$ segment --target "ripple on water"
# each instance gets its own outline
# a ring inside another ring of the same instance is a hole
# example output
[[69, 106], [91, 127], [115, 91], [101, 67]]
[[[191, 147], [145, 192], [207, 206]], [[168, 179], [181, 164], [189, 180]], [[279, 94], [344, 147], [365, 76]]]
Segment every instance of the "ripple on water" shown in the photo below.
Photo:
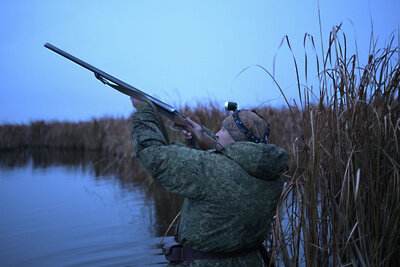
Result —
[[29, 165], [12, 169], [0, 169], [0, 261], [3, 266], [158, 266], [165, 261], [157, 245], [160, 241], [160, 237], [153, 237], [151, 232], [153, 212], [152, 201], [148, 200], [142, 191], [136, 188], [122, 188], [117, 180], [110, 177], [103, 179], [94, 176], [90, 172], [77, 168], [54, 167], [35, 169]]

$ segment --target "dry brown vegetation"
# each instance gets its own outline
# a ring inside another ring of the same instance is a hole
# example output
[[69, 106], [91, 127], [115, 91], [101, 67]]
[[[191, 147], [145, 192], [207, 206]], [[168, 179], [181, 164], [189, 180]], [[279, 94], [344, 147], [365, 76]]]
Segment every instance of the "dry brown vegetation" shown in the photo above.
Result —
[[[129, 158], [133, 157], [133, 153], [130, 135], [130, 119], [120, 118], [102, 118], [89, 121], [76, 123], [53, 121], [55, 122], [35, 121], [27, 125], [4, 124], [0, 126], [0, 150], [18, 150], [29, 148], [47, 148], [64, 149], [85, 150], [87, 151], [96, 150], [105, 155], [112, 155], [118, 158]], [[228, 114], [222, 108], [218, 108], [215, 104], [210, 102], [209, 104], [200, 104], [195, 107], [186, 106], [181, 109], [181, 113], [207, 127], [214, 132], [218, 131], [221, 126], [223, 120]], [[277, 144], [284, 146], [288, 144], [295, 126], [288, 118], [289, 113], [286, 109], [263, 108], [259, 110], [260, 114], [268, 118], [272, 126], [279, 125], [279, 130], [272, 132], [270, 138]], [[184, 142], [181, 134], [167, 128], [171, 141]], [[286, 132], [290, 134], [282, 134]]]
[[[393, 47], [392, 42], [380, 50], [372, 49], [366, 66], [358, 66], [358, 54], [348, 55], [345, 36], [337, 26], [330, 34], [327, 52], [322, 51], [322, 56], [316, 58], [318, 85], [313, 88], [301, 84], [298, 74], [299, 102], [280, 109], [264, 107], [259, 112], [270, 121], [272, 129], [270, 141], [288, 150], [290, 157], [289, 167], [284, 176], [286, 183], [267, 244], [275, 262], [290, 266], [334, 266], [343, 265], [366, 266], [391, 266], [397, 264], [400, 251], [400, 154], [399, 143], [400, 121], [399, 86], [400, 82], [399, 49]], [[126, 160], [133, 158], [130, 136], [130, 120], [105, 118], [82, 123], [33, 122], [29, 125], [1, 125], [0, 130], [0, 149], [5, 150], [39, 147], [69, 148], [83, 150], [97, 150], [103, 155], [112, 155], [113, 160], [107, 159], [106, 164], [117, 168], [121, 177], [133, 170]], [[181, 108], [182, 113], [216, 132], [227, 114], [213, 103]], [[170, 131], [171, 140], [181, 140], [177, 133]], [[314, 46], [314, 39], [307, 34], [305, 38]]]
[[[274, 259], [286, 266], [340, 266], [344, 265], [361, 266], [394, 266], [399, 263], [398, 256], [400, 252], [400, 203], [400, 153], [399, 146], [400, 118], [399, 91], [400, 83], [399, 48], [392, 48], [393, 38], [387, 47], [376, 51], [373, 47], [366, 66], [362, 68], [358, 66], [356, 53], [347, 58], [346, 37], [338, 26], [330, 34], [328, 50], [321, 59], [316, 58], [319, 85], [316, 91], [301, 84], [298, 77], [299, 103], [289, 108], [297, 118], [296, 139], [291, 143], [292, 167], [286, 175], [288, 180], [283, 192], [276, 219], [269, 241]], [[313, 94], [318, 96], [316, 103], [309, 100]], [[305, 35], [305, 42], [308, 39], [314, 44], [312, 37]]]

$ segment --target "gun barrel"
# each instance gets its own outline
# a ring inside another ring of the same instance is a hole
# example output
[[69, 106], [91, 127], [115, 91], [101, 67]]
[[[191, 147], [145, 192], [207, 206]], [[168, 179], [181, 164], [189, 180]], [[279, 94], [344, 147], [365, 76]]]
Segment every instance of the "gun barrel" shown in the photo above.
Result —
[[44, 46], [49, 49], [58, 54], [89, 70], [96, 74], [97, 74], [106, 79], [117, 85], [127, 90], [117, 90], [129, 96], [129, 90], [135, 91], [145, 96], [155, 104], [163, 114], [168, 116], [172, 116], [172, 114], [177, 112], [173, 107], [162, 101], [153, 97], [138, 89], [118, 79], [113, 76], [106, 73], [87, 63], [58, 48], [54, 46], [47, 42]]

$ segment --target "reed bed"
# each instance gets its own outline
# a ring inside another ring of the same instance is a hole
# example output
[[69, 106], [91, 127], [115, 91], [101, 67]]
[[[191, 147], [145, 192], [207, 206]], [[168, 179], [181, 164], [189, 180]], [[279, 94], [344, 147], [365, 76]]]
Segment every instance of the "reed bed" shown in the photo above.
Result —
[[[270, 122], [272, 129], [270, 141], [288, 150], [290, 157], [289, 166], [283, 177], [286, 182], [267, 244], [275, 264], [289, 266], [394, 266], [399, 264], [400, 244], [400, 163], [400, 145], [399, 141], [400, 123], [399, 87], [400, 81], [399, 48], [393, 48], [393, 39], [384, 49], [376, 50], [374, 41], [366, 66], [359, 66], [358, 55], [349, 53], [346, 46], [346, 37], [339, 26], [334, 28], [329, 37], [327, 49], [318, 56], [313, 37], [306, 34], [304, 44], [311, 44], [313, 53], [312, 57], [305, 53], [305, 82], [301, 81], [295, 56], [293, 60], [298, 84], [299, 101], [281, 108], [264, 107], [258, 110]], [[0, 150], [21, 150], [40, 147], [89, 151], [99, 151], [99, 160], [103, 172], [112, 171], [127, 180], [132, 179], [132, 175], [150, 178], [134, 161], [130, 136], [130, 120], [123, 118], [104, 118], [80, 123], [35, 121], [27, 125], [0, 125]], [[184, 114], [214, 131], [218, 130], [226, 113], [214, 102], [193, 107], [185, 106], [180, 109]], [[317, 85], [308, 85], [310, 57], [315, 60]], [[184, 142], [180, 134], [169, 130], [171, 140]], [[289, 38], [286, 42], [290, 50]], [[176, 214], [170, 214], [171, 220]]]
[[[281, 198], [276, 217], [268, 243], [275, 261], [286, 266], [398, 266], [400, 251], [400, 149], [400, 116], [399, 93], [400, 80], [399, 47], [393, 48], [394, 36], [386, 48], [375, 50], [373, 42], [367, 65], [363, 67], [358, 66], [358, 54], [347, 55], [346, 37], [339, 27], [334, 28], [329, 37], [329, 45], [325, 54], [323, 50], [322, 57], [316, 57], [316, 63], [319, 83], [316, 90], [300, 82], [296, 59], [293, 57], [298, 81], [299, 103], [287, 106], [291, 113], [300, 117], [296, 131], [297, 137], [291, 145], [292, 167], [286, 174], [287, 182]], [[314, 45], [314, 39], [307, 34], [304, 38]], [[289, 49], [291, 43], [286, 39]], [[307, 81], [307, 70], [304, 77]]]
[[[44, 148], [65, 149], [89, 151], [95, 150], [105, 155], [112, 155], [118, 158], [133, 158], [133, 152], [130, 134], [130, 118], [103, 118], [99, 119], [93, 119], [90, 121], [73, 123], [53, 121], [55, 122], [36, 121], [26, 124], [17, 125], [13, 124], [6, 124], [0, 125], [0, 150], [23, 150], [29, 148]], [[195, 107], [185, 106], [179, 110], [187, 116], [215, 132], [219, 130], [223, 120], [228, 114], [222, 107], [218, 107], [216, 103], [211, 102], [207, 104], [199, 104]], [[286, 141], [288, 144], [288, 135], [281, 135], [287, 130], [292, 133], [295, 126], [287, 121], [288, 111], [283, 109], [263, 108], [258, 111], [264, 116], [267, 116], [272, 125], [280, 125], [279, 130], [271, 133], [271, 138], [283, 145]], [[167, 127], [168, 133], [172, 142], [185, 142], [181, 134]]]

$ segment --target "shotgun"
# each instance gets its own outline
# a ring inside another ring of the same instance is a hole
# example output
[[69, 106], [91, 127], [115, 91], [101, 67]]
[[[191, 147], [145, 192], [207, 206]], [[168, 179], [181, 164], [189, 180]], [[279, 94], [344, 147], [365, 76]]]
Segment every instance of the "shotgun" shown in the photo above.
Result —
[[[174, 107], [134, 87], [95, 67], [48, 43], [47, 42], [44, 46], [54, 52], [68, 59], [94, 73], [95, 77], [103, 83], [128, 96], [145, 101], [151, 104], [156, 110], [167, 118], [172, 122], [174, 127], [184, 129], [192, 134], [191, 145], [196, 148], [204, 150], [211, 149], [217, 145], [217, 141], [202, 131], [196, 131], [188, 122], [185, 116], [178, 112]], [[167, 142], [169, 143], [169, 139], [163, 121], [158, 114], [159, 125]]]

